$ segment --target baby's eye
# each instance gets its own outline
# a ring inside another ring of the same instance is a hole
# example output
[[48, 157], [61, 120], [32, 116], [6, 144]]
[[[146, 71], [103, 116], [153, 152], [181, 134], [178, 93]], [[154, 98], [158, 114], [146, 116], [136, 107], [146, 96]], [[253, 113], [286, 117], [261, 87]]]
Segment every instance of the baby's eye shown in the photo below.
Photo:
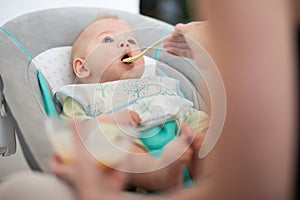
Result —
[[110, 37], [105, 37], [102, 42], [105, 43], [110, 43], [114, 41], [114, 39]]
[[129, 39], [128, 42], [129, 44], [136, 45], [136, 44], [135, 40], [131, 39]]

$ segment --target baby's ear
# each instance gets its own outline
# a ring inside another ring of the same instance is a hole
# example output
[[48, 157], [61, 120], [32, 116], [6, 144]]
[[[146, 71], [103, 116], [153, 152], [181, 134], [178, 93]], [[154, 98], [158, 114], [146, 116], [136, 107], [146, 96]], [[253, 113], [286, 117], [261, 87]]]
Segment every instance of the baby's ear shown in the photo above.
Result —
[[84, 59], [80, 58], [75, 58], [73, 61], [73, 68], [74, 72], [77, 77], [83, 79], [81, 78], [85, 78], [89, 77], [90, 73], [90, 72], [84, 65]]

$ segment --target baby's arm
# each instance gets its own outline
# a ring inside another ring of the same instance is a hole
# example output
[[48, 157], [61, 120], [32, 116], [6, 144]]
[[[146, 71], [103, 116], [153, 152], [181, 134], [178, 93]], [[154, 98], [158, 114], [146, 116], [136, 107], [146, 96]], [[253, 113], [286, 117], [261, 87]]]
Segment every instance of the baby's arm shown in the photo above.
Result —
[[[99, 122], [113, 123], [128, 126], [132, 126], [137, 127], [135, 126], [139, 125], [141, 120], [139, 116], [136, 112], [127, 109], [123, 109], [116, 112], [109, 114], [103, 114], [96, 117]], [[62, 113], [60, 115], [61, 117], [66, 118], [72, 118], [87, 119], [91, 119], [92, 117], [86, 115], [86, 113], [84, 109], [80, 103], [76, 100], [70, 97], [67, 97], [65, 101], [64, 101]]]
[[104, 114], [97, 116], [97, 120], [100, 122], [113, 123], [118, 125], [119, 124], [123, 126], [128, 126], [137, 127], [140, 123], [141, 120], [138, 114], [134, 111], [128, 110], [129, 109], [125, 109], [109, 114]]

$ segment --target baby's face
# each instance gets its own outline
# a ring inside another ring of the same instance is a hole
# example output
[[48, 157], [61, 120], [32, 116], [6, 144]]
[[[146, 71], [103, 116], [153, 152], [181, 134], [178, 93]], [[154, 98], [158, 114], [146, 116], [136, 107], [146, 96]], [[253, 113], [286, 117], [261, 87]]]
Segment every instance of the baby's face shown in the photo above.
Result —
[[127, 23], [119, 19], [110, 18], [106, 18], [95, 22], [88, 27], [87, 31], [87, 41], [86, 39], [87, 54], [85, 62], [85, 66], [90, 71], [89, 82], [93, 82], [91, 83], [99, 82], [99, 83], [123, 79], [140, 78], [144, 71], [144, 60], [143, 58], [131, 63], [123, 63], [121, 59], [134, 56], [140, 53], [140, 49], [132, 29]]

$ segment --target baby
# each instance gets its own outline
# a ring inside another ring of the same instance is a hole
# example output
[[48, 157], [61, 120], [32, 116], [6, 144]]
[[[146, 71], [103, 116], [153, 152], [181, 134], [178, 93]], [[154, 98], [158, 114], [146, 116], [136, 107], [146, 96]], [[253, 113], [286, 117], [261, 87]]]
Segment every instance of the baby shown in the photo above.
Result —
[[[143, 81], [142, 83], [149, 86], [146, 95], [150, 96], [156, 94], [157, 86], [152, 87], [154, 82], [163, 83], [172, 92], [177, 91], [177, 82], [168, 78], [156, 77], [145, 79], [140, 79], [143, 74], [145, 62], [143, 58], [130, 63], [125, 63], [121, 61], [125, 58], [134, 56], [140, 53], [140, 48], [130, 25], [116, 17], [111, 16], [100, 18], [88, 25], [79, 35], [73, 45], [71, 57], [73, 61], [73, 69], [76, 76], [77, 85], [74, 91], [74, 84], [69, 91], [73, 91], [73, 95], [65, 95], [69, 92], [57, 92], [56, 97], [62, 108], [62, 116], [67, 117], [79, 117], [84, 118], [96, 117], [99, 122], [106, 122], [136, 127], [145, 124], [144, 129], [149, 128], [145, 133], [159, 132], [161, 136], [157, 139], [152, 137], [140, 140], [136, 139], [132, 151], [136, 153], [155, 152], [157, 149], [162, 156], [157, 157], [149, 156], [143, 157], [144, 161], [139, 161], [138, 167], [147, 168], [152, 165], [153, 169], [163, 165], [177, 149], [175, 145], [180, 145], [189, 143], [190, 138], [186, 137], [175, 137], [178, 130], [179, 124], [183, 122], [188, 124], [199, 132], [203, 132], [207, 129], [209, 122], [209, 117], [204, 113], [191, 108], [192, 104], [188, 101], [178, 95], [154, 95], [148, 102], [154, 102], [158, 97], [158, 105], [160, 101], [171, 102], [180, 102], [180, 106], [175, 113], [184, 110], [183, 114], [176, 121], [169, 118], [167, 123], [158, 127], [156, 125], [164, 121], [158, 120], [153, 125], [152, 120], [147, 124], [146, 119], [148, 117], [141, 112], [137, 113], [136, 105], [148, 103], [145, 101], [137, 101], [133, 104], [124, 108], [122, 103], [125, 101], [129, 102], [134, 99], [139, 99], [140, 95], [138, 94], [126, 96], [123, 92], [125, 85], [140, 84], [139, 79]], [[129, 185], [142, 187], [146, 189], [160, 191], [181, 187], [183, 166], [191, 160], [191, 152], [189, 148], [187, 151], [172, 164], [160, 170], [146, 173], [132, 173], [129, 177]], [[103, 92], [105, 88], [109, 88], [113, 93], [108, 99], [107, 94]], [[151, 119], [155, 118], [160, 119], [164, 116], [158, 116], [160, 110], [153, 115], [149, 114]], [[153, 142], [157, 143], [161, 143], [158, 148], [152, 150]], [[194, 173], [190, 169], [190, 174], [194, 180], [196, 178]], [[97, 103], [90, 104], [90, 99], [96, 99]], [[96, 90], [99, 96], [93, 96]], [[172, 114], [172, 107], [167, 113]], [[109, 109], [104, 106], [110, 103]], [[166, 134], [170, 136], [165, 137]]]

